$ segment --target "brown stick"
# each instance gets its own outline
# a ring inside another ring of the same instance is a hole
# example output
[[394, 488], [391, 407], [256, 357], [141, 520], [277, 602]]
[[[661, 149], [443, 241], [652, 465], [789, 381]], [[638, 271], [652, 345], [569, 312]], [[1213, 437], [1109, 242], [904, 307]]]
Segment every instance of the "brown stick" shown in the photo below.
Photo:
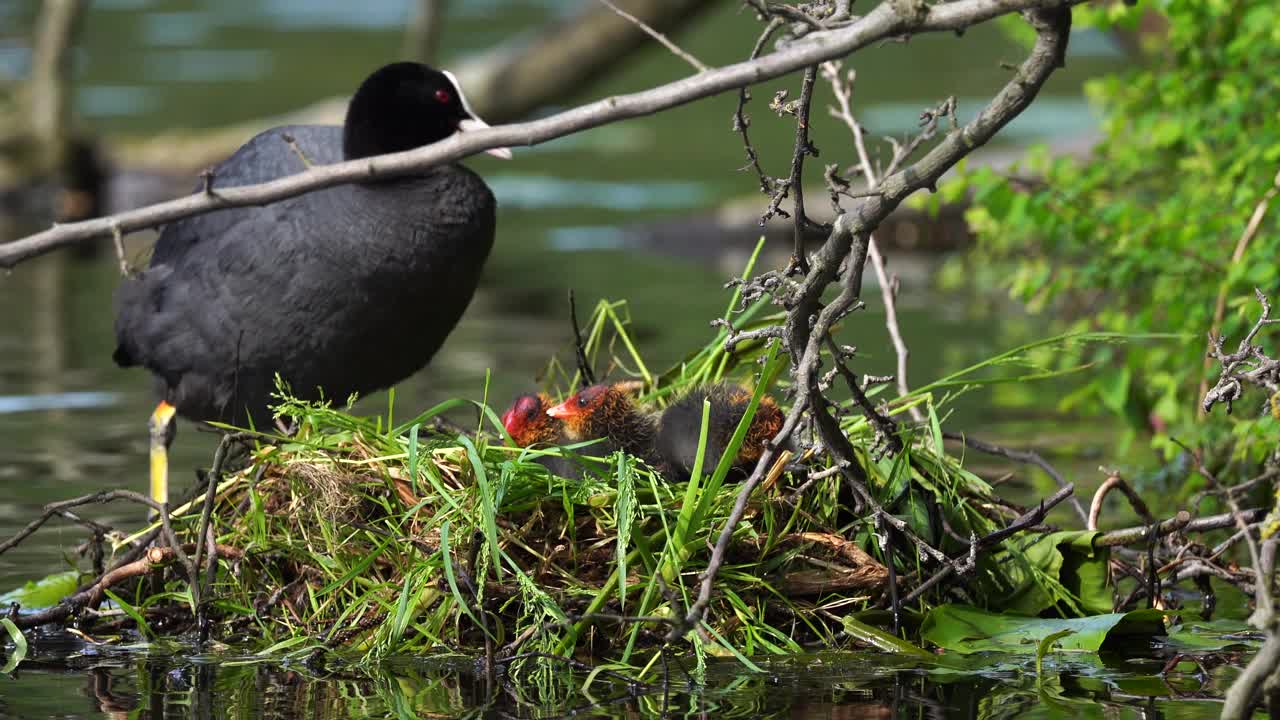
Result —
[[[62, 225], [0, 246], [0, 268], [10, 268], [27, 259], [89, 239], [111, 237], [113, 225], [127, 233], [223, 208], [265, 204], [335, 185], [401, 176], [497, 147], [533, 145], [620, 120], [648, 115], [710, 96], [777, 77], [837, 57], [841, 57], [879, 41], [908, 34], [960, 30], [1008, 13], [1032, 10], [1065, 9], [1084, 0], [956, 0], [916, 13], [898, 12], [904, 2], [884, 2], [848, 26], [825, 33], [817, 33], [789, 47], [751, 61], [734, 64], [634, 94], [615, 96], [538, 120], [455, 135], [447, 140], [410, 151], [316, 167], [298, 174], [256, 185], [225, 188], [215, 194], [198, 193], [179, 199], [97, 219]], [[923, 165], [925, 184], [911, 177], [911, 189], [935, 185], [938, 175], [929, 166], [951, 156], [941, 169], [949, 169], [959, 157], [988, 140], [992, 132], [1021, 110], [1019, 106], [1010, 115], [988, 114], [962, 133], [952, 133]], [[1022, 95], [1028, 102], [1044, 80], [1025, 71], [1038, 69], [1031, 65], [1019, 73], [1016, 83], [1002, 94], [1002, 103]], [[904, 176], [885, 183], [886, 203], [896, 207], [908, 182]]]
[[[179, 558], [179, 551], [194, 552], [195, 544], [188, 544], [185, 548], [165, 547], [152, 547], [146, 550], [145, 555], [141, 558], [114, 568], [89, 587], [64, 600], [59, 604], [31, 614], [20, 614], [13, 620], [17, 626], [24, 629], [66, 620], [86, 607], [97, 607], [102, 601], [106, 590], [129, 579], [141, 577], [170, 564]], [[244, 557], [244, 551], [232, 546], [217, 545], [217, 556], [238, 561]]]
[[955, 574], [963, 574], [971, 571], [975, 567], [978, 555], [981, 551], [994, 546], [1012, 535], [1040, 524], [1049, 511], [1072, 494], [1074, 487], [1069, 484], [1041, 502], [1038, 506], [1028, 511], [1005, 527], [973, 542], [965, 557], [952, 560], [918, 586], [904, 599], [903, 604], [911, 604], [944, 580]]
[[1108, 476], [1095, 492], [1090, 507], [1086, 529], [1091, 530], [1097, 530], [1099, 517], [1104, 499], [1113, 489], [1118, 489], [1124, 494], [1139, 517], [1149, 525], [1155, 523], [1155, 519], [1141, 497], [1123, 478], [1117, 471], [1108, 471]]
[[[1280, 191], [1280, 172], [1273, 178], [1273, 187], [1269, 188], [1256, 205], [1244, 230], [1238, 240], [1231, 257], [1228, 267], [1222, 270], [1221, 275], [1226, 276], [1241, 261], [1248, 247], [1258, 230], [1271, 202]], [[1210, 338], [1219, 335], [1225, 315], [1225, 309], [1229, 286], [1224, 278], [1215, 302], [1213, 321], [1209, 332]], [[1213, 344], [1211, 340], [1204, 360], [1202, 379], [1200, 384], [1199, 397], [1203, 397], [1208, 389], [1208, 377], [1212, 361]], [[1198, 408], [1198, 417], [1204, 417], [1207, 413], [1207, 408], [1201, 404]]]
[[[1038, 467], [1051, 477], [1059, 487], [1066, 487], [1069, 483], [1059, 471], [1036, 452], [1028, 450], [1016, 450], [1007, 448], [975, 438], [967, 433], [943, 432], [943, 438], [962, 442], [968, 447], [990, 454], [1001, 456], [1025, 464], [1032, 464]], [[1082, 522], [1087, 522], [1088, 516], [1078, 499], [1072, 495], [1070, 499], [1072, 505]]]
[[[1194, 521], [1201, 524], [1194, 527], [1190, 514], [1184, 510], [1177, 513], [1174, 517], [1162, 522], [1155, 530], [1155, 537], [1161, 537], [1180, 531], [1184, 532], [1205, 531], [1228, 526], [1232, 523], [1229, 515], [1214, 517], [1226, 523], [1221, 525], [1215, 525], [1210, 518]], [[1096, 547], [1108, 547], [1150, 542], [1152, 538], [1150, 525], [1109, 531], [1096, 537], [1093, 544]]]
[[[1024, 15], [1037, 32], [1037, 41], [1014, 77], [971, 122], [951, 132], [917, 162], [883, 179], [879, 194], [858, 199], [858, 208], [837, 218], [825, 244], [812, 256], [810, 273], [786, 298], [788, 310], [783, 339], [792, 361], [795, 395], [793, 405], [782, 426], [739, 491], [710, 556], [707, 567], [700, 576], [699, 590], [682, 623], [673, 627], [667, 641], [673, 641], [701, 623], [710, 603], [715, 581], [733, 537], [745, 513], [751, 495], [767, 473], [780, 446], [788, 440], [808, 410], [824, 443], [841, 467], [860, 504], [883, 514], [860, 481], [856, 452], [828, 408], [821, 394], [818, 367], [830, 328], [858, 305], [867, 253], [867, 236], [906, 196], [920, 189], [934, 187], [941, 176], [975, 148], [981, 146], [1029, 105], [1052, 72], [1063, 64], [1070, 23], [1070, 4], [1056, 4], [1047, 9]], [[820, 307], [822, 294], [839, 276], [841, 291], [826, 307]], [[941, 9], [957, 7], [953, 4], [928, 6], [924, 14], [931, 19]], [[854, 25], [887, 9], [882, 4]], [[917, 16], [912, 23], [925, 21]]]

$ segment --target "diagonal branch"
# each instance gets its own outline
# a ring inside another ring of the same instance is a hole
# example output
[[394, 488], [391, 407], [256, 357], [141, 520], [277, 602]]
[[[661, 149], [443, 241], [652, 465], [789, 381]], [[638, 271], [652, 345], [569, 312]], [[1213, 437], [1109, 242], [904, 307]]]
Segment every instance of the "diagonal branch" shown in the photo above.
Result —
[[[674, 626], [666, 639], [674, 641], [702, 622], [711, 600], [715, 582], [733, 537], [744, 516], [751, 495], [767, 473], [779, 447], [789, 440], [806, 410], [814, 417], [821, 438], [862, 505], [884, 515], [862, 485], [856, 451], [821, 397], [819, 366], [823, 342], [835, 322], [860, 305], [862, 276], [867, 258], [870, 233], [908, 196], [919, 189], [934, 188], [939, 178], [971, 151], [984, 144], [1029, 105], [1052, 72], [1063, 64], [1071, 24], [1070, 1], [1042, 6], [1050, 8], [1025, 15], [1037, 33], [1037, 41], [1011, 80], [971, 122], [951, 132], [921, 159], [883, 179], [880, 194], [862, 197], [851, 211], [838, 217], [828, 238], [811, 259], [811, 268], [801, 285], [784, 299], [788, 310], [783, 339], [792, 360], [795, 400], [782, 426], [739, 491], [700, 579], [698, 594], [681, 623]], [[842, 273], [840, 294], [827, 306], [819, 307], [822, 293]], [[954, 10], [960, 3], [926, 6], [924, 26], [940, 12]], [[887, 10], [883, 4], [851, 28]], [[821, 34], [826, 38], [838, 37], [842, 31]]]
[[[259, 185], [224, 188], [97, 219], [63, 225], [0, 246], [0, 268], [11, 268], [23, 260], [85, 240], [111, 237], [114, 226], [127, 233], [222, 208], [261, 205], [331, 186], [405, 175], [497, 147], [533, 145], [606, 124], [659, 112], [705, 97], [759, 83], [831, 59], [844, 56], [876, 42], [899, 36], [928, 32], [957, 31], [1011, 12], [1067, 8], [1084, 0], [957, 0], [945, 4], [916, 6], [916, 13], [898, 12], [906, 3], [895, 0], [885, 2], [845, 28], [813, 34], [786, 48], [752, 60], [713, 70], [634, 94], [614, 96], [538, 120], [457, 135], [438, 143], [406, 152], [322, 166]], [[896, 206], [906, 194], [920, 187], [932, 187], [943, 170], [955, 163], [935, 164], [959, 148], [972, 149], [984, 143], [998, 125], [989, 127], [994, 117], [985, 117], [964, 133], [952, 133], [942, 146], [951, 145], [940, 155], [931, 152], [932, 163], [917, 163], [909, 180], [901, 173], [885, 179], [883, 205]], [[1035, 89], [1039, 86], [1021, 71], [1014, 84]], [[870, 206], [863, 211], [869, 218], [882, 209]], [[917, 185], [917, 177], [932, 178]]]

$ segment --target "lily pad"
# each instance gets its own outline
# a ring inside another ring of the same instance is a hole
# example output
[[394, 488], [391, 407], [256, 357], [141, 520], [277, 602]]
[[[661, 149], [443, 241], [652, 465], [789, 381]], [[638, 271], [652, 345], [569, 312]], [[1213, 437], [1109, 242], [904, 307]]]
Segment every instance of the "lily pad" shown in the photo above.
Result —
[[1189, 620], [1170, 629], [1168, 643], [1186, 651], [1214, 651], [1234, 647], [1244, 647], [1257, 648], [1262, 644], [1263, 636], [1261, 632], [1241, 620], [1217, 619], [1212, 621]]
[[1126, 613], [1112, 613], [1083, 618], [1063, 619], [1041, 618], [992, 613], [968, 606], [944, 605], [931, 610], [923, 622], [921, 633], [923, 639], [945, 649], [965, 654], [993, 651], [1034, 655], [1041, 641], [1055, 634], [1070, 631], [1058, 637], [1058, 646], [1065, 651], [1098, 651], [1104, 644], [1131, 640], [1136, 637], [1148, 638], [1164, 634], [1163, 612], [1158, 610], [1139, 610]]

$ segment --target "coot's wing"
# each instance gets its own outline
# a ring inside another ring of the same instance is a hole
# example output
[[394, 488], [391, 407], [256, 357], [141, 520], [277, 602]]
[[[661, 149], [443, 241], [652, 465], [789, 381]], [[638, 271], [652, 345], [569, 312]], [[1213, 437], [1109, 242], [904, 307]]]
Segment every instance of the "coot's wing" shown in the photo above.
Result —
[[[257, 184], [305, 171], [308, 165], [332, 164], [342, 160], [342, 128], [337, 126], [291, 125], [272, 128], [257, 135], [224, 161], [212, 169], [211, 185], [214, 193], [218, 188]], [[180, 220], [166, 225], [155, 245], [151, 261], [152, 266], [175, 263], [202, 239], [221, 236], [230, 232], [232, 227], [244, 219], [244, 214], [254, 212], [256, 208], [231, 208]], [[192, 192], [202, 191], [205, 183], [201, 179]]]
[[[121, 366], [144, 365], [172, 387], [199, 366], [228, 361], [222, 350], [229, 340], [216, 334], [229, 323], [225, 311], [217, 311], [218, 297], [230, 288], [216, 286], [218, 265], [237, 261], [236, 244], [279, 243], [271, 228], [299, 214], [291, 209], [298, 197], [274, 205], [225, 209], [167, 224], [157, 241], [149, 269], [122, 283], [117, 292], [115, 361]], [[214, 169], [213, 188], [254, 184], [303, 171], [310, 164], [325, 164], [341, 161], [342, 128], [330, 126], [286, 126], [271, 129], [256, 136]]]
[[[184, 253], [169, 263], [157, 264], [119, 287], [118, 298], [116, 361], [123, 365], [142, 364], [163, 380], [170, 400], [187, 416], [240, 422], [230, 414], [244, 407], [265, 408], [273, 371], [289, 367], [288, 353], [307, 348], [309, 311], [323, 311], [294, 301], [299, 292], [318, 305], [337, 301], [339, 288], [317, 290], [313, 285], [341, 272], [309, 251], [325, 231], [317, 206], [334, 205], [323, 196], [334, 188], [264, 206], [235, 209], [218, 227], [218, 234], [196, 234]], [[195, 224], [201, 232], [209, 226]]]

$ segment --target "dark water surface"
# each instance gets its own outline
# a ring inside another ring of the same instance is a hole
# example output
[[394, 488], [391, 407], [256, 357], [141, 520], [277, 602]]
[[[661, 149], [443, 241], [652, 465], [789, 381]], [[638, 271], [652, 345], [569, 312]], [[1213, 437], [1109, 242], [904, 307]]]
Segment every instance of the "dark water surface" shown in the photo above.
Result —
[[[534, 385], [550, 357], [570, 358], [565, 289], [574, 287], [583, 313], [603, 298], [628, 300], [635, 338], [651, 368], [662, 369], [705, 342], [728, 297], [721, 284], [740, 269], [746, 250], [720, 248], [694, 233], [679, 239], [707, 261], [697, 264], [622, 245], [617, 228], [700, 212], [753, 190], [737, 139], [729, 131], [733, 99], [726, 96], [523, 151], [509, 164], [485, 158], [468, 161], [493, 185], [501, 205], [497, 243], [473, 306], [429, 368], [397, 388], [396, 413], [403, 418], [448, 397], [480, 398], [487, 384], [496, 405]], [[84, 125], [111, 136], [136, 137], [171, 129], [215, 127], [290, 110], [352, 89], [371, 68], [397, 57], [406, 1], [100, 0], [92, 5], [77, 62], [75, 105]], [[0, 717], [299, 717], [640, 715], [664, 710], [662, 690], [633, 691], [597, 681], [585, 694], [577, 677], [547, 689], [520, 684], [490, 693], [467, 660], [408, 660], [376, 673], [353, 669], [322, 671], [222, 656], [191, 658], [178, 649], [115, 650], [41, 645], [11, 678], [0, 677]], [[46, 503], [106, 486], [146, 488], [146, 418], [153, 402], [146, 373], [120, 371], [110, 362], [115, 261], [60, 254], [30, 262], [0, 278], [0, 536], [11, 536]], [[1200, 683], [1148, 681], [1162, 660], [1054, 669], [1043, 683], [1016, 664], [973, 677], [886, 668], [884, 656], [807, 658], [760, 675], [740, 676], [737, 665], [716, 665], [701, 685], [673, 677], [665, 707], [674, 714], [737, 717], [1001, 717], [1014, 714], [1201, 717], [1217, 714], [1213, 702], [1170, 698], [1200, 691]], [[997, 63], [1020, 59], [1020, 49], [991, 27], [962, 37], [924, 37], [859, 55], [857, 97], [861, 117], [874, 133], [900, 133], [911, 127], [920, 109], [956, 94], [964, 119], [1008, 77]], [[918, 383], [1007, 348], [1012, 327], [1034, 337], [1040, 321], [970, 312], [962, 298], [939, 297], [919, 282], [906, 286], [901, 317]], [[1008, 129], [1005, 140], [1021, 142], [1087, 133], [1095, 126], [1082, 97], [1081, 81], [1121, 62], [1104, 37], [1083, 33], [1073, 40], [1071, 61], [1027, 115]], [[445, 59], [492, 45], [575, 6], [571, 2], [449, 2]], [[706, 63], [721, 64], [744, 58], [754, 38], [755, 20], [730, 2], [678, 38]], [[0, 591], [59, 569], [83, 535], [78, 529], [54, 525], [0, 559]], [[799, 86], [794, 80], [757, 91], [752, 132], [769, 167], [783, 174], [794, 129], [763, 106], [774, 87]], [[579, 99], [643, 88], [687, 74], [686, 67], [663, 52], [653, 50], [614, 79]], [[25, 72], [25, 35], [38, 3], [0, 4], [0, 71]], [[893, 361], [874, 299], [870, 311], [851, 320], [846, 331], [876, 371], [890, 371]], [[184, 425], [171, 457], [179, 491], [212, 453], [214, 438]], [[853, 159], [845, 136], [815, 107], [816, 140], [826, 161]], [[1020, 414], [985, 398], [962, 406], [958, 421], [987, 427]], [[1108, 442], [1107, 427], [1065, 429], [1076, 447]], [[135, 508], [107, 507], [93, 512], [104, 522], [128, 526], [138, 519]], [[925, 276], [938, 260], [892, 258], [905, 275]], [[360, 404], [368, 412], [385, 411], [387, 396], [381, 393]], [[150, 239], [143, 233], [129, 239], [138, 252]], [[1028, 400], [1009, 388], [1004, 399]]]
[[762, 673], [744, 674], [734, 662], [711, 663], [699, 681], [690, 675], [695, 669], [669, 661], [666, 679], [658, 672], [640, 687], [598, 676], [588, 684], [584, 675], [565, 672], [540, 682], [531, 677], [499, 675], [491, 687], [469, 658], [404, 659], [372, 670], [285, 667], [232, 657], [171, 657], [122, 653], [114, 655], [82, 655], [48, 668], [29, 660], [18, 673], [17, 683], [25, 692], [0, 696], [0, 717], [263, 718], [616, 717], [869, 719], [926, 718], [1215, 718], [1221, 709], [1218, 698], [1237, 673], [1227, 666], [1161, 676], [1163, 659], [1111, 656], [1085, 661], [1047, 661], [1039, 677], [1032, 661], [984, 657], [985, 670], [963, 674], [902, 666], [889, 656], [858, 653], [811, 655], [776, 663], [761, 660]]

